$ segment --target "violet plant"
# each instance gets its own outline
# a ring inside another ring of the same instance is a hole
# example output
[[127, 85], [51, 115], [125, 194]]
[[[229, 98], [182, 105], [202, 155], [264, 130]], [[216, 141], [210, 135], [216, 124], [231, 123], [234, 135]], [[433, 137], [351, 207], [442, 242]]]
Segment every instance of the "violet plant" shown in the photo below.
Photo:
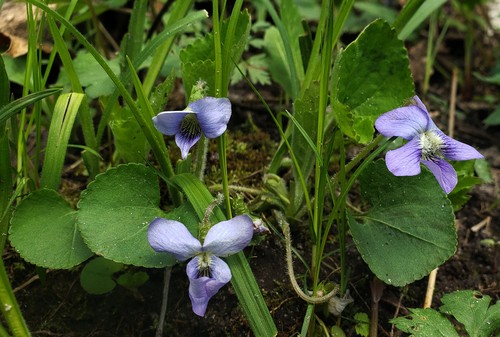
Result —
[[[176, 263], [188, 260], [186, 272], [190, 282], [189, 293], [195, 315], [205, 315], [210, 299], [230, 280], [255, 336], [276, 336], [277, 330], [254, 276], [242, 251], [252, 239], [254, 223], [248, 215], [234, 215], [227, 165], [227, 127], [232, 111], [228, 95], [229, 79], [248, 41], [252, 19], [240, 0], [236, 1], [228, 18], [218, 16], [227, 8], [219, 9], [219, 1], [212, 0], [212, 32], [196, 40], [180, 52], [183, 84], [189, 101], [184, 111], [162, 111], [173, 80], [168, 78], [153, 92], [153, 85], [171, 48], [176, 34], [207, 15], [203, 10], [187, 14], [194, 1], [176, 1], [166, 28], [154, 38], [142, 42], [147, 1], [135, 1], [119, 75], [67, 18], [37, 0], [27, 0], [45, 12], [57, 51], [70, 78], [71, 93], [62, 94], [52, 108], [54, 113], [46, 154], [48, 158], [41, 170], [43, 175], [32, 179], [43, 187], [33, 191], [17, 205], [9, 230], [11, 243], [25, 259], [41, 267], [68, 269], [82, 263], [95, 254], [115, 262], [150, 268], [164, 268], [166, 277]], [[483, 157], [475, 149], [448, 137], [435, 126], [421, 100], [415, 96], [404, 40], [442, 1], [410, 1], [393, 24], [378, 19], [368, 25], [353, 42], [341, 49], [337, 44], [354, 1], [343, 1], [338, 9], [333, 0], [322, 1], [319, 21], [314, 40], [299, 23], [302, 19], [293, 0], [281, 0], [279, 16], [272, 1], [261, 0], [258, 5], [269, 13], [276, 26], [265, 38], [267, 48], [278, 47], [284, 53], [269, 53], [277, 74], [284, 74], [280, 81], [293, 101], [293, 110], [282, 112], [289, 120], [286, 130], [273, 114], [282, 142], [268, 169], [269, 176], [278, 177], [280, 166], [287, 153], [293, 161], [291, 186], [261, 192], [277, 196], [272, 220], [283, 228], [286, 251], [286, 260], [292, 286], [307, 305], [300, 336], [315, 336], [327, 328], [317, 307], [326, 306], [338, 317], [350, 302], [346, 247], [349, 232], [362, 257], [377, 278], [388, 284], [403, 286], [423, 277], [454, 254], [456, 239], [452, 204], [446, 196], [458, 182], [453, 166], [445, 160], [469, 160]], [[74, 36], [111, 80], [110, 94], [99, 101], [105, 106], [95, 131], [81, 81], [63, 38], [64, 30]], [[58, 192], [66, 147], [77, 111], [80, 115], [86, 144], [83, 156], [91, 181], [74, 209]], [[306, 282], [301, 287], [294, 274], [291, 236], [299, 223], [308, 224], [311, 241], [311, 261], [306, 267]], [[215, 207], [213, 197], [202, 180], [208, 139], [217, 139], [224, 206]], [[133, 158], [140, 162], [120, 165], [99, 174], [99, 145], [108, 123], [118, 147], [128, 152], [119, 159]], [[348, 208], [348, 194], [358, 181], [367, 209]], [[339, 271], [328, 278], [322, 270], [324, 259], [333, 252], [338, 252]], [[163, 135], [174, 136], [183, 158], [173, 166]], [[386, 164], [377, 159], [397, 136], [408, 140], [408, 144], [386, 153]], [[9, 215], [6, 193], [2, 189], [2, 233], [7, 231], [6, 219]], [[154, 59], [143, 82], [136, 72], [150, 56]], [[24, 335], [30, 334], [16, 309], [11, 330], [18, 324]], [[363, 148], [348, 162], [347, 148], [351, 143]], [[157, 170], [145, 165], [150, 148], [159, 166]], [[167, 198], [160, 199], [159, 177], [167, 183]], [[1, 123], [0, 147], [9, 148]], [[2, 162], [2, 177], [9, 176], [10, 166]], [[311, 48], [302, 48], [302, 38], [307, 39]], [[202, 93], [196, 91], [199, 81], [204, 83]], [[404, 106], [412, 96], [415, 104]], [[336, 234], [335, 246], [328, 238]], [[160, 319], [157, 335], [161, 335], [162, 323]], [[28, 171], [25, 162], [18, 171]], [[121, 107], [119, 95], [127, 105]], [[336, 328], [343, 323], [339, 317]], [[375, 128], [381, 134], [374, 137]]]
[[[312, 260], [306, 265], [308, 285], [301, 288], [294, 276], [291, 248], [287, 246], [287, 263], [292, 285], [297, 293], [308, 305], [301, 332], [301, 336], [314, 335], [326, 325], [315, 308], [334, 299], [345, 298], [348, 288], [346, 241], [349, 232], [361, 255], [377, 278], [388, 284], [402, 286], [422, 278], [453, 255], [457, 244], [452, 205], [446, 196], [458, 182], [453, 166], [443, 159], [466, 160], [482, 158], [481, 154], [471, 147], [449, 138], [437, 128], [419, 99], [408, 107], [403, 107], [415, 94], [406, 50], [403, 41], [419, 23], [444, 2], [422, 3], [410, 2], [402, 11], [392, 26], [380, 20], [374, 21], [361, 32], [357, 39], [342, 49], [335, 49], [344, 21], [354, 2], [344, 0], [333, 20], [333, 1], [323, 1], [316, 36], [308, 59], [290, 39], [305, 35], [296, 24], [301, 18], [292, 1], [283, 1], [280, 8], [282, 16], [278, 15], [269, 1], [261, 1], [273, 20], [280, 34], [266, 39], [271, 45], [281, 45], [285, 54], [270, 53], [274, 64], [283, 63], [288, 77], [277, 82], [289, 81], [283, 86], [293, 101], [293, 112], [283, 112], [289, 119], [287, 130], [281, 130], [281, 124], [269, 109], [282, 137], [282, 142], [270, 166], [269, 173], [277, 175], [286, 152], [291, 158], [294, 179], [286, 195], [281, 194], [287, 188], [265, 190], [265, 195], [274, 194], [273, 204], [280, 206], [274, 217], [282, 227], [287, 245], [291, 244], [290, 227], [303, 221], [309, 224], [312, 241]], [[322, 262], [329, 253], [326, 249], [339, 249], [339, 273], [332, 278], [320, 279]], [[360, 183], [361, 195], [370, 208], [362, 212], [346, 208], [348, 195], [356, 180]], [[390, 150], [386, 156], [388, 170], [380, 161], [373, 161], [395, 140], [398, 135], [410, 141], [398, 150]], [[353, 143], [365, 147], [347, 163], [346, 148]], [[335, 246], [326, 248], [333, 229], [336, 234]], [[421, 171], [420, 162], [431, 169]], [[308, 65], [302, 68], [302, 61], [309, 59]], [[333, 173], [328, 169], [333, 164], [337, 169]], [[375, 127], [381, 134], [374, 138]], [[308, 181], [314, 171], [314, 181]]]
[[[47, 13], [56, 42], [63, 41], [55, 21], [59, 23], [80, 42], [115, 85], [107, 99], [96, 135], [94, 130], [85, 130], [100, 141], [104, 127], [112, 119], [120, 122], [112, 130], [116, 140], [124, 141], [120, 148], [126, 151], [128, 139], [122, 136], [127, 129], [131, 135], [139, 133], [138, 142], [146, 141], [148, 146], [129, 143], [129, 151], [152, 151], [160, 168], [157, 173], [143, 164], [122, 165], [100, 174], [93, 173], [95, 178], [81, 196], [76, 210], [56, 191], [61, 167], [53, 167], [43, 173], [42, 181], [48, 178], [47, 188], [34, 191], [19, 203], [10, 223], [10, 238], [12, 244], [27, 261], [48, 268], [70, 268], [83, 262], [95, 253], [113, 262], [146, 267], [165, 268], [165, 276], [176, 262], [174, 255], [155, 252], [148, 243], [147, 234], [149, 223], [157, 217], [180, 219], [193, 232], [197, 231], [197, 224], [203, 217], [202, 210], [207, 209], [213, 200], [205, 185], [191, 173], [188, 151], [197, 139], [218, 137], [223, 185], [227, 186], [227, 166], [225, 160], [225, 129], [231, 113], [231, 106], [226, 96], [231, 71], [234, 67], [230, 59], [239, 60], [249, 31], [249, 14], [241, 11], [242, 0], [237, 2], [230, 19], [219, 20], [217, 2], [214, 2], [214, 26], [217, 31], [198, 40], [211, 41], [210, 52], [202, 52], [202, 56], [208, 58], [203, 67], [191, 58], [186, 64], [184, 75], [197, 74], [194, 82], [184, 81], [188, 92], [201, 79], [207, 80], [209, 90], [203, 98], [192, 100], [189, 113], [175, 113], [180, 124], [176, 126], [183, 155], [187, 160], [175, 172], [161, 133], [154, 128], [153, 117], [164, 103], [169, 92], [168, 77], [152, 94], [149, 82], [157, 78], [160, 69], [152, 67], [143, 85], [136, 71], [150, 55], [161, 64], [170, 50], [174, 35], [194, 22], [207, 16], [206, 10], [187, 13], [193, 1], [177, 1], [173, 7], [169, 25], [159, 34], [144, 44], [140, 42], [145, 23], [146, 1], [135, 2], [129, 32], [133, 35], [122, 54], [123, 65], [119, 76], [85, 37], [64, 17], [41, 2], [29, 1]], [[257, 335], [274, 335], [277, 331], [244, 255], [231, 250], [223, 251], [215, 247], [215, 254], [236, 253], [226, 258], [231, 272], [224, 268], [223, 280], [231, 281], [251, 325]], [[61, 55], [65, 69], [71, 76], [71, 88], [76, 92], [83, 91], [65, 44], [57, 43], [58, 51]], [[74, 117], [80, 103], [84, 102], [84, 94], [73, 94], [63, 96], [67, 103], [59, 109]], [[168, 182], [169, 201], [175, 210], [166, 213], [160, 207], [159, 176]], [[226, 217], [219, 209], [213, 212], [214, 222], [222, 223], [232, 218], [228, 188], [225, 189]], [[164, 113], [157, 117], [160, 127], [173, 115]], [[121, 95], [127, 106], [123, 109], [115, 109]], [[63, 128], [65, 136], [69, 136], [72, 126], [67, 122]], [[187, 126], [190, 137], [187, 144], [182, 136]], [[157, 334], [162, 335], [163, 318], [159, 321]], [[213, 111], [223, 112], [218, 120], [213, 119]], [[222, 32], [226, 38], [223, 49], [219, 39]], [[65, 147], [60, 147], [56, 158], [65, 153]], [[202, 153], [206, 152], [206, 147], [198, 146], [197, 151]], [[209, 260], [219, 261], [214, 254]], [[201, 75], [199, 69], [210, 70]], [[136, 100], [132, 98], [132, 87], [135, 92]], [[192, 44], [198, 47], [205, 42]], [[47, 166], [56, 162], [46, 161]], [[134, 158], [146, 158], [135, 154]], [[210, 61], [214, 66], [205, 66]], [[102, 232], [98, 227], [107, 228]], [[216, 267], [212, 272], [221, 271]], [[244, 241], [251, 239], [246, 235]]]

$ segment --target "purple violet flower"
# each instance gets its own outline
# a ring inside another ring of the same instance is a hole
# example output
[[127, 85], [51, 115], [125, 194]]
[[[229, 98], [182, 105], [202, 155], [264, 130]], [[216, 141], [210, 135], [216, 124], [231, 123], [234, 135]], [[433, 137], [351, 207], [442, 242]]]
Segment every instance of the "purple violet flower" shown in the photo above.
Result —
[[168, 220], [161, 218], [157, 218], [152, 221], [148, 229], [148, 240], [154, 251], [171, 253], [176, 259], [183, 261], [192, 258], [187, 264], [186, 271], [190, 282], [189, 295], [194, 313], [200, 316], [204, 316], [210, 298], [218, 292], [220, 288], [230, 281], [232, 276], [229, 267], [220, 257], [232, 255], [244, 249], [251, 241], [253, 234], [253, 223], [250, 217], [246, 215], [239, 215], [230, 220], [220, 222], [210, 228], [204, 240], [203, 244], [191, 234], [184, 224], [174, 220]]
[[228, 98], [223, 98], [205, 97], [189, 104], [185, 110], [181, 111], [168, 111], [160, 112], [157, 116], [153, 117], [153, 122], [156, 128], [162, 133], [170, 136], [175, 135], [175, 139], [176, 143], [181, 150], [182, 159], [186, 159], [190, 149], [200, 138], [203, 133], [208, 138], [217, 138], [225, 132], [231, 115], [231, 104]]
[[444, 192], [448, 194], [453, 190], [457, 183], [457, 175], [452, 165], [443, 158], [457, 161], [484, 158], [477, 150], [470, 146], [455, 140], [447, 136], [435, 125], [422, 101], [417, 96], [413, 96], [414, 104], [392, 110], [380, 116], [375, 122], [375, 126], [379, 133], [386, 137], [399, 136], [409, 141], [405, 145], [397, 149], [388, 151], [385, 158], [388, 169], [396, 176], [412, 176], [417, 175], [421, 172], [420, 163], [424, 164], [434, 175]]

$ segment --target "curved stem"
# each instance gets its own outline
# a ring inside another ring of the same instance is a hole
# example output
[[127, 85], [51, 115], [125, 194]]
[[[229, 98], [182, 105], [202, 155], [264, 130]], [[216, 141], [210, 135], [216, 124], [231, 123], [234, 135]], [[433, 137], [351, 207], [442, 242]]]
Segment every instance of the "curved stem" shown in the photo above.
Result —
[[339, 288], [337, 286], [331, 291], [325, 295], [321, 296], [310, 296], [305, 293], [300, 287], [295, 277], [293, 266], [292, 252], [291, 243], [291, 239], [289, 225], [284, 221], [280, 221], [283, 231], [285, 237], [286, 255], [286, 259], [288, 272], [291, 283], [293, 288], [299, 297], [308, 303], [313, 304], [319, 304], [324, 303], [330, 300], [334, 296], [338, 293]]

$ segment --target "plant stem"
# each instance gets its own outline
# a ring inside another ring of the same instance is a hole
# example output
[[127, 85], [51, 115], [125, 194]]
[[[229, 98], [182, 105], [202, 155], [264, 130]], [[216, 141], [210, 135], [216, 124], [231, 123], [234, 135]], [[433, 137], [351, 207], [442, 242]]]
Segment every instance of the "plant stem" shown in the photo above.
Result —
[[338, 293], [338, 288], [336, 287], [326, 295], [316, 297], [307, 295], [299, 286], [295, 277], [293, 265], [293, 261], [291, 243], [291, 238], [289, 225], [283, 218], [280, 222], [283, 232], [285, 238], [286, 254], [286, 260], [289, 277], [291, 283], [293, 288], [298, 296], [302, 299], [308, 303], [313, 304], [319, 304], [327, 302], [334, 296]]
[[11, 285], [6, 272], [5, 266], [2, 259], [0, 259], [0, 302], [1, 304], [0, 309], [14, 337], [26, 337], [31, 336], [25, 321], [21, 313], [19, 306], [15, 297], [13, 293]]
[[[223, 69], [222, 56], [220, 24], [218, 0], [212, 0], [213, 8], [213, 28], [214, 38], [215, 60], [215, 97], [224, 97], [227, 93], [227, 86], [223, 78]], [[226, 214], [228, 219], [232, 218], [231, 204], [229, 190], [227, 166], [227, 156], [226, 152], [227, 144], [227, 135], [225, 133], [218, 138], [218, 149], [220, 164], [221, 176], [223, 188], [223, 193], [225, 202]], [[224, 47], [229, 48], [229, 45]]]
[[171, 276], [171, 267], [166, 267], [164, 270], [164, 282], [163, 295], [161, 309], [157, 328], [156, 330], [155, 337], [162, 337], [163, 335], [163, 328], [167, 307], [168, 297], [170, 280]]
[[[332, 43], [333, 31], [333, 13], [334, 5], [333, 0], [329, 0], [328, 12], [326, 22], [326, 34], [324, 35], [323, 48], [321, 59], [322, 69], [320, 81], [319, 103], [318, 118], [316, 148], [318, 153], [323, 153], [325, 122], [326, 109], [328, 100], [328, 88], [330, 73], [332, 62], [332, 53], [333, 47]], [[313, 210], [313, 235], [314, 241], [313, 245], [311, 271], [313, 278], [313, 294], [315, 293], [318, 280], [317, 276], [321, 258], [321, 247], [317, 245], [322, 234], [323, 204], [325, 192], [323, 181], [324, 183], [323, 168], [324, 162], [322, 163], [319, 158], [316, 158], [315, 169], [315, 194]]]

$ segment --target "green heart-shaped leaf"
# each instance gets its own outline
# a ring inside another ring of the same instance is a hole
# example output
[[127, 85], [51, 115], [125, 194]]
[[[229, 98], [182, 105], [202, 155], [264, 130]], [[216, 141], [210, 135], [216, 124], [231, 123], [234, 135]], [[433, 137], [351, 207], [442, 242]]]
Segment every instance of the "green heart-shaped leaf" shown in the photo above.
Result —
[[10, 235], [10, 242], [25, 260], [38, 266], [55, 269], [68, 269], [82, 262], [93, 254], [84, 243], [76, 225], [76, 217], [77, 211], [73, 210], [70, 206], [56, 191], [48, 189], [42, 189], [32, 193], [18, 205], [11, 220]]
[[82, 194], [78, 207], [79, 209], [77, 221], [85, 241], [93, 252], [113, 261], [145, 267], [161, 267], [170, 266], [175, 263], [175, 258], [168, 253], [157, 253], [151, 248], [147, 239], [147, 230], [150, 222], [157, 217], [161, 217], [181, 221], [193, 232], [199, 222], [187, 204], [166, 214], [159, 208], [160, 198], [160, 193], [157, 176], [154, 170], [141, 164], [128, 164], [119, 166], [99, 175], [95, 179]]
[[359, 177], [363, 197], [371, 204], [371, 208], [362, 216], [348, 216], [352, 236], [357, 247], [363, 258], [377, 277], [387, 283], [398, 286], [402, 286], [419, 279], [444, 262], [455, 253], [457, 242], [453, 210], [450, 202], [431, 173], [424, 168], [418, 176], [410, 177], [396, 177], [387, 170], [384, 161], [380, 160], [369, 165]]
[[407, 99], [413, 96], [414, 90], [413, 81], [409, 67], [409, 60], [403, 42], [397, 38], [396, 33], [387, 22], [376, 20], [364, 29], [357, 39], [346, 47], [336, 59], [332, 76], [332, 97], [331, 102], [336, 121], [344, 133], [359, 142], [365, 144], [372, 140], [374, 130], [373, 126], [376, 118], [383, 113], [403, 105]]

